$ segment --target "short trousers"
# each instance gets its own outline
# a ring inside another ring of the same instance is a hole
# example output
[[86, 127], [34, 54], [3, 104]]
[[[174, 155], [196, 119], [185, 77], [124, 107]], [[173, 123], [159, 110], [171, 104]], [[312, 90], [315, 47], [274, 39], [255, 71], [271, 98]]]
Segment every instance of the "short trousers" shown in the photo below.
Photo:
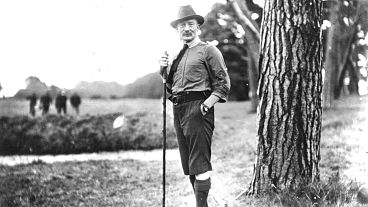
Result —
[[211, 159], [211, 149], [212, 137], [214, 129], [214, 107], [211, 108], [207, 114], [203, 116], [200, 110], [200, 106], [204, 100], [196, 100], [172, 106], [173, 107], [174, 115], [174, 126], [176, 131], [182, 167], [185, 175], [197, 175], [212, 170]]

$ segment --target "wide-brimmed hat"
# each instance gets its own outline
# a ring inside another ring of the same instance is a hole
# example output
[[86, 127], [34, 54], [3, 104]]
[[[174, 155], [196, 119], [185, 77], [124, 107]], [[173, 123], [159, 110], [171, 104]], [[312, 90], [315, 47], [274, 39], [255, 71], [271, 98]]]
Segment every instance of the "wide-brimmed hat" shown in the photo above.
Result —
[[177, 20], [174, 21], [169, 24], [174, 28], [176, 28], [179, 22], [185, 21], [191, 19], [195, 19], [197, 20], [199, 25], [202, 25], [204, 22], [204, 18], [201, 16], [196, 14], [193, 9], [192, 6], [189, 5], [185, 6], [181, 6], [179, 9], [177, 17]]

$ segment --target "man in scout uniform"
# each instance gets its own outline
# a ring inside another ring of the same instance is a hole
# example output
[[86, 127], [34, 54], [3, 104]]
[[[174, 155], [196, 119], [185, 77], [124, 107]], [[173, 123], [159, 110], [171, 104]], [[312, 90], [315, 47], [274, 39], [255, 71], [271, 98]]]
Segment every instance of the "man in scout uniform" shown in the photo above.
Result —
[[[209, 190], [211, 186], [210, 173], [212, 169], [211, 160], [211, 145], [214, 126], [214, 105], [218, 102], [226, 102], [230, 88], [230, 81], [225, 63], [222, 55], [216, 47], [203, 42], [199, 38], [200, 27], [204, 22], [204, 18], [196, 14], [191, 6], [187, 5], [179, 8], [178, 17], [175, 21], [171, 22], [171, 26], [176, 29], [182, 42], [184, 43], [183, 48], [170, 64], [166, 53], [160, 60], [160, 65], [162, 69], [160, 72], [162, 76], [168, 75], [167, 80], [167, 87], [170, 94], [169, 99], [173, 102], [174, 122], [174, 126], [176, 131], [182, 167], [185, 175], [189, 175], [189, 178], [195, 193], [197, 207], [207, 206], [207, 199]], [[168, 74], [163, 75], [166, 71], [165, 68], [169, 69]]]

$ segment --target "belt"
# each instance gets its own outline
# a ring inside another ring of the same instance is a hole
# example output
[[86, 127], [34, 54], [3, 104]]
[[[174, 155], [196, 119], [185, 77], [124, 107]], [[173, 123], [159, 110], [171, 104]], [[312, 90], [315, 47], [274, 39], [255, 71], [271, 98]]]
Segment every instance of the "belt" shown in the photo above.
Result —
[[181, 92], [177, 94], [172, 94], [168, 99], [175, 105], [186, 103], [192, 101], [205, 99], [210, 96], [211, 92], [209, 91], [184, 91], [186, 92]]

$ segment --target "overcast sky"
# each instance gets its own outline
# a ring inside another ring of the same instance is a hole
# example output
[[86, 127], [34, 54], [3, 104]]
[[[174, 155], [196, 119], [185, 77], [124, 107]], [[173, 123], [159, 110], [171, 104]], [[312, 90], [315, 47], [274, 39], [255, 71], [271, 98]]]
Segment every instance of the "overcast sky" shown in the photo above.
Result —
[[36, 76], [48, 85], [52, 84], [62, 88], [72, 89], [79, 81], [113, 81], [123, 84], [129, 83], [147, 74], [158, 70], [158, 60], [164, 50], [168, 50], [171, 55], [176, 49], [181, 47], [176, 31], [168, 24], [176, 18], [178, 6], [191, 4], [197, 13], [204, 16], [208, 13], [215, 2], [225, 3], [225, 0], [144, 0], [138, 1], [116, 0], [13, 0], [10, 1], [0, 1], [0, 82], [3, 88], [0, 95], [13, 96], [18, 89], [25, 88], [25, 79], [30, 76]]

